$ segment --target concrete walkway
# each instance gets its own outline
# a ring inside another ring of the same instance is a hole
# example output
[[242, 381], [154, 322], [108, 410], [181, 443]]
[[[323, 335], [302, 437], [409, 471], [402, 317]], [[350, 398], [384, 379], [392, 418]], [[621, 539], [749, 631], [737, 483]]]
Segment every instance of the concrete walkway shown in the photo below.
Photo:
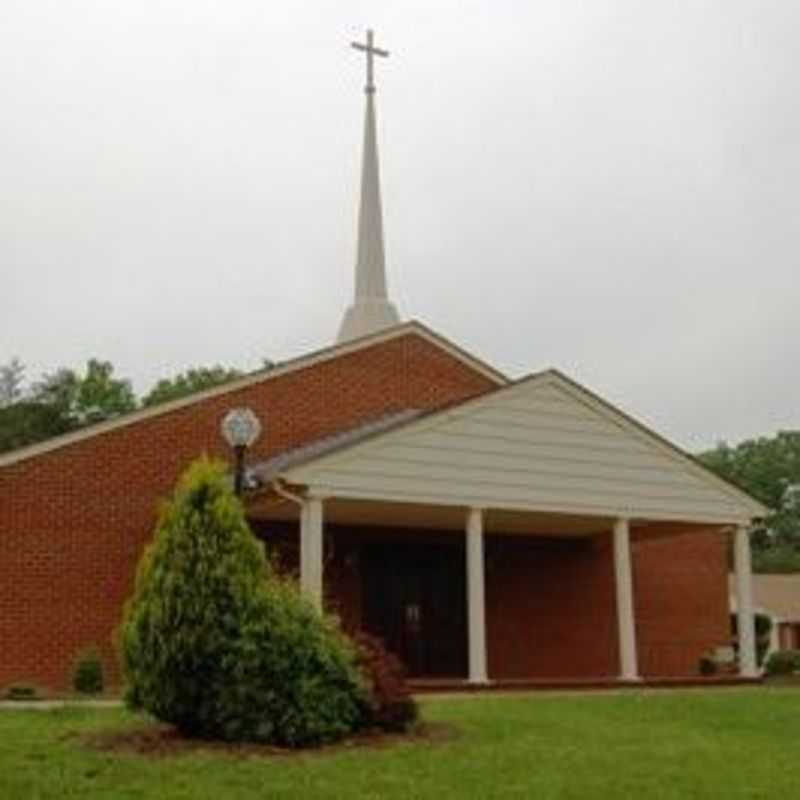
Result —
[[64, 699], [62, 700], [40, 700], [0, 701], [0, 711], [27, 710], [47, 711], [68, 708], [121, 708], [123, 704], [122, 700], [114, 699]]

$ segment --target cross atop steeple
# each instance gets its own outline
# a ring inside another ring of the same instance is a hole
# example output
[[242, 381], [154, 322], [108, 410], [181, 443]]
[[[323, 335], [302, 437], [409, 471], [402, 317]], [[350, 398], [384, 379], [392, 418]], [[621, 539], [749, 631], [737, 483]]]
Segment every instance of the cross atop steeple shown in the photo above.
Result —
[[368, 29], [366, 35], [366, 44], [355, 42], [351, 42], [351, 46], [355, 49], [365, 52], [366, 56], [366, 78], [365, 93], [370, 94], [375, 93], [374, 77], [373, 68], [374, 56], [389, 57], [389, 51], [374, 47], [374, 30]]
[[389, 53], [374, 46], [374, 35], [372, 30], [367, 30], [366, 43], [353, 42], [352, 47], [366, 54], [367, 81], [365, 88], [366, 96], [358, 234], [354, 300], [346, 312], [340, 327], [337, 342], [343, 342], [372, 333], [399, 323], [399, 314], [388, 298], [386, 274], [374, 98], [375, 92], [373, 69], [374, 56], [388, 57]]

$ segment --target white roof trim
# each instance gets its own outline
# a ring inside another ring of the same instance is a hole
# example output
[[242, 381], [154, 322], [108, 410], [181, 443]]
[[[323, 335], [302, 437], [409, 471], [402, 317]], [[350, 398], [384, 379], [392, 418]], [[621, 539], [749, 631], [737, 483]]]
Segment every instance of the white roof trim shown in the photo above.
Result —
[[271, 369], [259, 371], [216, 387], [195, 393], [189, 396], [132, 412], [120, 417], [97, 424], [0, 455], [0, 468], [42, 455], [94, 437], [197, 404], [209, 399], [231, 393], [373, 346], [413, 333], [441, 349], [499, 386], [508, 385], [510, 381], [506, 376], [418, 321], [412, 320], [383, 331], [319, 350], [281, 363]]
[[[420, 432], [448, 421], [470, 408], [494, 402], [499, 393], [513, 392], [516, 387], [533, 382], [552, 383], [595, 412], [650, 446], [654, 447], [699, 478], [733, 499], [743, 507], [741, 516], [735, 517], [698, 516], [680, 517], [686, 521], [706, 521], [718, 524], [745, 524], [753, 519], [765, 516], [770, 510], [741, 489], [721, 478], [681, 449], [555, 369], [550, 369], [526, 377], [491, 392], [470, 399], [453, 407], [430, 413], [366, 440], [312, 460], [287, 471], [283, 476], [287, 481], [302, 484], [312, 477], [305, 472], [349, 459], [385, 443], [393, 437], [399, 437], [410, 431]], [[562, 513], [586, 513], [588, 509], [559, 507], [550, 510]], [[464, 498], [469, 502], [478, 502], [478, 498]], [[610, 507], [604, 513], [616, 513]], [[399, 496], [393, 499], [403, 500]]]

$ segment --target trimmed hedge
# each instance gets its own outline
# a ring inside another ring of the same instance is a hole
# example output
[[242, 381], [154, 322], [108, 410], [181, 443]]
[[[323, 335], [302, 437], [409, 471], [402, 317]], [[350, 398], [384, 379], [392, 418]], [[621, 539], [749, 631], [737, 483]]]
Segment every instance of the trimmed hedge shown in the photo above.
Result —
[[364, 724], [369, 701], [357, 664], [355, 650], [333, 621], [323, 617], [299, 593], [294, 585], [276, 576], [260, 545], [249, 530], [240, 501], [233, 495], [223, 464], [202, 459], [191, 466], [180, 481], [173, 498], [163, 510], [154, 539], [139, 564], [134, 594], [127, 604], [119, 639], [129, 704], [175, 726], [188, 736], [255, 741], [295, 748], [336, 740]]

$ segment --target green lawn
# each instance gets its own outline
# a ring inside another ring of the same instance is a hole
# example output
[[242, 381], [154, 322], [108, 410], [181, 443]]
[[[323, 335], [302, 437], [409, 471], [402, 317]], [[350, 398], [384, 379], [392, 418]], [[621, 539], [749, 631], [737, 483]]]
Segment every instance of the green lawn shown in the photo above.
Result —
[[4, 800], [52, 798], [133, 798], [235, 800], [239, 798], [437, 798], [580, 798], [632, 798], [652, 800], [659, 798], [795, 798], [800, 792], [800, 689], [756, 689], [708, 691], [619, 693], [615, 694], [486, 696], [428, 700], [422, 705], [426, 720], [456, 726], [457, 735], [439, 743], [405, 743], [381, 749], [359, 749], [296, 757], [236, 758], [216, 753], [197, 753], [158, 759], [88, 751], [73, 734], [143, 723], [120, 710], [0, 711], [0, 797]]

